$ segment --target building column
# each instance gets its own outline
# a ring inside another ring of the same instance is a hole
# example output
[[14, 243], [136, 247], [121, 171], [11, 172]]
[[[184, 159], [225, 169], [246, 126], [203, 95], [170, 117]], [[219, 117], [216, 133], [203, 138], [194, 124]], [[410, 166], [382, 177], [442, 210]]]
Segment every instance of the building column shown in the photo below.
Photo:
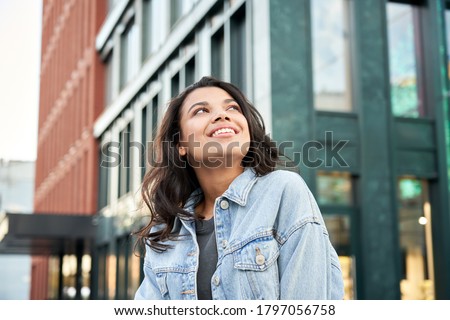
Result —
[[423, 23], [423, 38], [425, 73], [426, 102], [434, 116], [435, 122], [435, 129], [437, 160], [437, 179], [430, 180], [430, 198], [431, 204], [434, 274], [435, 299], [450, 299], [450, 208], [449, 199], [450, 183], [449, 179], [450, 167], [450, 113], [449, 102], [448, 65], [446, 35], [445, 0], [427, 1], [427, 6], [422, 9], [421, 16]]
[[386, 6], [386, 1], [376, 0], [359, 0], [352, 2], [352, 18], [354, 37], [354, 82], [355, 104], [358, 108], [360, 131], [360, 154], [361, 176], [358, 187], [360, 212], [358, 226], [360, 236], [356, 270], [357, 274], [357, 299], [400, 299], [400, 267], [396, 199], [396, 172], [393, 159], [393, 118], [391, 113], [390, 90], [390, 78], [388, 64], [388, 48]]
[[[272, 122], [273, 138], [278, 144], [286, 147], [284, 153], [299, 165], [300, 173], [310, 188], [314, 191], [315, 177], [314, 171], [301, 161], [305, 155], [298, 156], [301, 151], [303, 145], [314, 138], [314, 106], [312, 94], [311, 20], [310, 0], [270, 0], [269, 4], [270, 16], [270, 66], [271, 72]], [[295, 160], [294, 153], [298, 153]]]

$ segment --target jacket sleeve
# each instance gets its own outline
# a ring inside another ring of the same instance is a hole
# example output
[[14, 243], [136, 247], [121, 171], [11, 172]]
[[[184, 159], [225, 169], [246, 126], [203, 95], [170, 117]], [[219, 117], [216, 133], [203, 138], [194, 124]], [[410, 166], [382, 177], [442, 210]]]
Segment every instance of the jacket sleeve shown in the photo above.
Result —
[[279, 263], [280, 285], [280, 299], [285, 300], [323, 300], [330, 299], [334, 300], [343, 299], [343, 280], [338, 258], [336, 252], [329, 241], [328, 236], [321, 225], [314, 222], [306, 222], [303, 226], [296, 230], [283, 245], [280, 250]]
[[280, 288], [280, 299], [304, 299], [308, 300], [343, 299], [344, 293], [342, 272], [337, 254], [330, 241], [326, 227], [318, 206], [312, 194], [303, 179], [297, 175], [284, 189], [279, 208], [278, 219], [280, 233], [278, 238], [281, 242], [280, 253], [278, 261]]

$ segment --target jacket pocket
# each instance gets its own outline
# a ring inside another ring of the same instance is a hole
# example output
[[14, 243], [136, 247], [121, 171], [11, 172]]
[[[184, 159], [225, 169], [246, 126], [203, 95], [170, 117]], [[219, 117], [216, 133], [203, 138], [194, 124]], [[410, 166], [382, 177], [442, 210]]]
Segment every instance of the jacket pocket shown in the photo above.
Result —
[[233, 258], [234, 268], [238, 270], [241, 286], [241, 292], [245, 299], [259, 299], [272, 300], [279, 299], [279, 281], [277, 260], [279, 256], [279, 245], [271, 233], [266, 235], [255, 236], [241, 242], [235, 248], [233, 252]]
[[161, 272], [156, 274], [156, 281], [161, 293], [162, 298], [168, 294], [167, 279], [167, 273]]

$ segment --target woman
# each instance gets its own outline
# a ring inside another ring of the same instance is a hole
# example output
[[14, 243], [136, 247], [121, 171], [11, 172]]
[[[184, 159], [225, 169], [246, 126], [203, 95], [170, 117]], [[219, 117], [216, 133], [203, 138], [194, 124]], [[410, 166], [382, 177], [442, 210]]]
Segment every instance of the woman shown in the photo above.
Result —
[[329, 240], [327, 231], [317, 204], [305, 183], [297, 173], [276, 169], [279, 153], [266, 133], [261, 116], [238, 88], [231, 84], [209, 77], [204, 77], [170, 101], [155, 142], [156, 161], [145, 177], [142, 188], [143, 198], [151, 213], [151, 222], [137, 234], [146, 248], [144, 263], [144, 279], [136, 293], [136, 299], [343, 299], [343, 280], [338, 257]]

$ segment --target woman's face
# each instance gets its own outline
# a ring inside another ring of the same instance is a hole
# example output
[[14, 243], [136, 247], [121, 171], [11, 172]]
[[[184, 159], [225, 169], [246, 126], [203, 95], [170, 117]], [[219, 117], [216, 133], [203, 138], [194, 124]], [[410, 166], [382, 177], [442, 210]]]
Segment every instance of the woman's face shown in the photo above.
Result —
[[187, 155], [190, 161], [191, 166], [229, 167], [239, 166], [248, 151], [250, 143], [250, 134], [247, 120], [242, 113], [241, 106], [223, 89], [216, 87], [202, 87], [194, 90], [187, 96], [180, 110], [180, 127], [181, 131], [179, 151], [182, 156]]

